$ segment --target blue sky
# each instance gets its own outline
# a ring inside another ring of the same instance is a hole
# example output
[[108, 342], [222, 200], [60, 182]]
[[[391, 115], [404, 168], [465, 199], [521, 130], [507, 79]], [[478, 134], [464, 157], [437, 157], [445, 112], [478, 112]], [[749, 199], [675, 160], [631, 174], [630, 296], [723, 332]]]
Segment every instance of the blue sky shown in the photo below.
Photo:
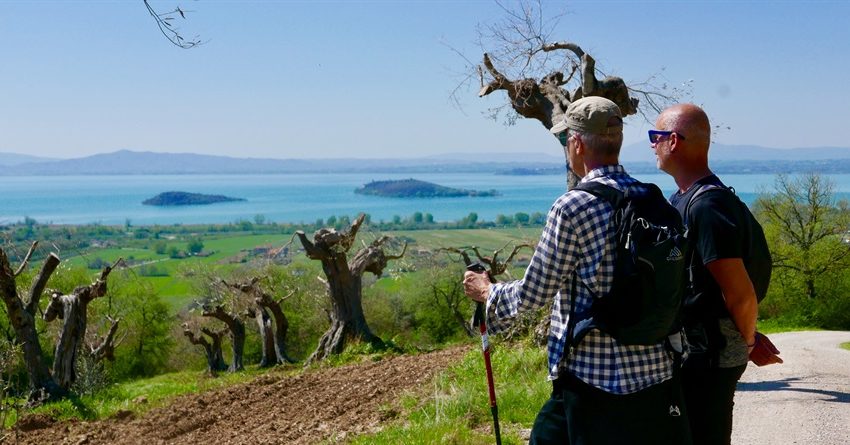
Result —
[[[476, 25], [492, 23], [502, 16], [492, 1], [273, 1], [155, 0], [150, 3], [164, 12], [178, 5], [191, 12], [180, 28], [188, 36], [199, 34], [207, 43], [191, 51], [174, 48], [161, 36], [140, 0], [104, 1], [0, 1], [0, 151], [65, 158], [125, 149], [272, 158], [377, 157], [414, 157], [448, 153], [533, 152], [560, 154], [558, 144], [537, 121], [521, 120], [511, 128], [485, 118], [483, 111], [504, 101], [502, 92], [479, 100], [476, 86], [464, 92], [461, 111], [448, 100], [465, 62], [443, 43], [447, 42], [477, 62], [482, 52], [474, 43]], [[605, 71], [635, 83], [660, 72], [672, 86], [692, 80], [692, 101], [704, 106], [714, 122], [732, 128], [715, 134], [717, 143], [780, 147], [850, 146], [850, 84], [850, 1], [687, 1], [581, 1], [544, 3], [547, 12], [567, 11], [553, 37], [579, 43]], [[643, 140], [649, 124], [634, 116], [627, 121], [626, 144]]]

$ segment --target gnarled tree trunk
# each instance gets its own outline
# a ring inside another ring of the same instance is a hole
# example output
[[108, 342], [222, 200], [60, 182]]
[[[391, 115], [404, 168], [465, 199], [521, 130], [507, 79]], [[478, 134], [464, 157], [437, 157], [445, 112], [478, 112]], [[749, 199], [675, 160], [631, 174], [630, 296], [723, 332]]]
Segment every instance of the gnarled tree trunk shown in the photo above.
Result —
[[257, 306], [248, 310], [248, 315], [254, 318], [258, 326], [262, 344], [262, 355], [259, 367], [269, 367], [278, 364], [275, 346], [274, 330], [272, 326], [271, 318], [266, 310], [262, 306]]
[[229, 329], [232, 348], [232, 362], [227, 370], [234, 372], [244, 369], [243, 361], [245, 337], [245, 326], [238, 316], [228, 312], [227, 313], [222, 306], [218, 305], [212, 308], [205, 307], [202, 313], [203, 316], [215, 318], [225, 323]]
[[254, 297], [256, 308], [248, 310], [248, 315], [256, 319], [263, 342], [263, 357], [260, 366], [270, 366], [287, 363], [296, 363], [286, 354], [286, 339], [289, 323], [281, 306], [280, 301], [276, 301], [259, 286], [260, 277], [254, 277], [250, 282], [242, 283], [231, 283], [221, 280], [224, 285]]
[[266, 309], [271, 313], [274, 320], [274, 342], [275, 352], [278, 364], [289, 363], [296, 363], [296, 361], [288, 356], [286, 349], [286, 341], [289, 324], [284, 312], [279, 301], [275, 301], [267, 294], [263, 292], [259, 292], [259, 294], [255, 301], [258, 306]]
[[223, 357], [222, 342], [227, 329], [217, 331], [213, 331], [207, 327], [202, 327], [201, 332], [209, 337], [211, 341], [212, 359], [214, 369], [220, 371], [228, 369], [228, 366]]
[[224, 331], [214, 332], [206, 328], [201, 329], [202, 334], [209, 336], [212, 341], [208, 341], [203, 335], [194, 333], [189, 329], [188, 325], [183, 324], [184, 334], [191, 344], [203, 346], [208, 365], [208, 371], [211, 375], [215, 375], [219, 371], [227, 369], [227, 365], [224, 361], [221, 346], [221, 341]]
[[40, 398], [42, 392], [49, 400], [63, 397], [68, 393], [65, 389], [56, 383], [44, 359], [43, 352], [39, 341], [35, 323], [35, 316], [39, 305], [39, 301], [48, 280], [60, 262], [59, 258], [53, 252], [46, 258], [39, 273], [33, 281], [27, 299], [20, 298], [17, 291], [16, 278], [24, 269], [37, 244], [33, 243], [26, 257], [17, 271], [13, 272], [6, 253], [0, 248], [0, 292], [6, 307], [6, 313], [15, 332], [17, 341], [21, 344], [31, 392], [31, 397]]
[[382, 237], [357, 252], [349, 263], [347, 255], [366, 216], [361, 214], [346, 232], [340, 233], [333, 229], [325, 228], [316, 231], [311, 242], [301, 230], [296, 233], [309, 258], [320, 261], [327, 280], [328, 291], [332, 305], [330, 316], [331, 326], [321, 338], [317, 348], [307, 361], [321, 360], [331, 355], [341, 353], [348, 340], [360, 340], [382, 347], [384, 342], [371, 332], [362, 310], [362, 274], [367, 271], [380, 276], [390, 259], [400, 258], [405, 254], [407, 243], [400, 255], [385, 255], [382, 246], [390, 238]]
[[67, 390], [76, 380], [76, 372], [77, 354], [85, 339], [87, 324], [87, 308], [89, 303], [96, 298], [102, 297], [107, 291], [106, 279], [114, 267], [108, 266], [103, 269], [99, 278], [92, 285], [78, 287], [69, 295], [64, 295], [57, 293], [52, 293], [50, 302], [44, 312], [43, 319], [48, 322], [52, 321], [58, 317], [63, 323], [56, 344], [53, 367], [54, 377], [59, 385]]

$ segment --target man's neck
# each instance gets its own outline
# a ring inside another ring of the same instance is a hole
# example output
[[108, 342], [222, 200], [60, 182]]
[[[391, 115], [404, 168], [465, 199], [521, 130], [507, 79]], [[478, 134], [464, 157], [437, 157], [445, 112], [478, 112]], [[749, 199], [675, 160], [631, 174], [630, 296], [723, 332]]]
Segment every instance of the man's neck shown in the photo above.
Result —
[[595, 159], [591, 159], [585, 158], [585, 168], [587, 173], [595, 169], [606, 166], [615, 166], [619, 164], [618, 157], [609, 157], [607, 158]]
[[695, 183], [701, 179], [713, 174], [713, 172], [706, 166], [702, 168], [686, 171], [673, 177], [679, 189], [679, 193], [684, 193]]

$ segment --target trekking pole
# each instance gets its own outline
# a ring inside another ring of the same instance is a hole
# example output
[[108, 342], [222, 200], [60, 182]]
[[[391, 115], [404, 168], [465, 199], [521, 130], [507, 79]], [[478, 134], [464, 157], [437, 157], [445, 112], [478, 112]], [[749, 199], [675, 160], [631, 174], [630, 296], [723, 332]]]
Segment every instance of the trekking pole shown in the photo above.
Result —
[[[494, 382], [490, 356], [490, 349], [485, 320], [485, 309], [483, 303], [477, 301], [473, 322], [473, 326], [479, 327], [481, 338], [489, 392], [489, 400], [494, 423], [494, 431], [497, 445], [501, 445], [500, 431], [498, 417], [498, 409], [496, 401]], [[486, 273], [485, 267], [478, 262], [467, 265], [467, 270], [476, 273]], [[493, 283], [493, 279], [488, 275], [489, 280]]]

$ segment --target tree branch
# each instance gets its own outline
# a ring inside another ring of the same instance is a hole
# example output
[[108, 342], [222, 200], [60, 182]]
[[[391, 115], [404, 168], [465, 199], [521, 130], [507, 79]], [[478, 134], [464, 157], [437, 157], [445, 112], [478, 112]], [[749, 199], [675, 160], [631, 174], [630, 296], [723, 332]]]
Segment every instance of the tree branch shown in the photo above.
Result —
[[44, 262], [40, 271], [35, 280], [34, 280], [29, 293], [29, 300], [25, 305], [25, 310], [31, 314], [35, 314], [39, 304], [39, 301], [49, 279], [60, 263], [60, 259], [54, 253], [50, 253]]
[[25, 257], [21, 263], [18, 269], [14, 272], [14, 276], [18, 276], [25, 270], [32, 255], [34, 251], [38, 244], [38, 241], [33, 241]]

